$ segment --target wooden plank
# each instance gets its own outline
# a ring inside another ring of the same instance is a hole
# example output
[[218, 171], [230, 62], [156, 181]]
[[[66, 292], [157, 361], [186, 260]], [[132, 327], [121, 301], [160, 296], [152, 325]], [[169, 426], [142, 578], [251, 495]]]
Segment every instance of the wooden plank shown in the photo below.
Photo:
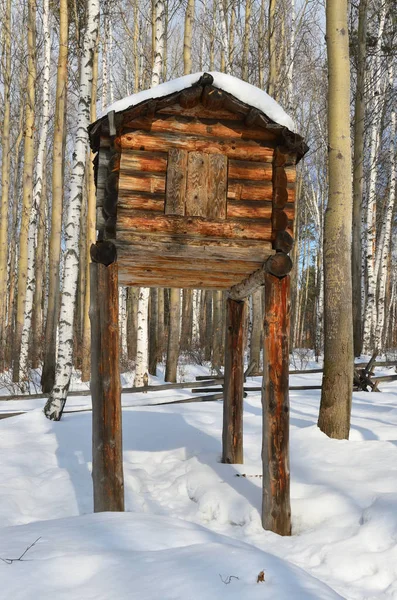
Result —
[[153, 194], [141, 192], [142, 193], [133, 193], [127, 194], [126, 192], [121, 196], [119, 198], [118, 203], [118, 207], [131, 211], [136, 210], [151, 211], [164, 213], [165, 201], [165, 195], [161, 194]]
[[227, 218], [261, 218], [270, 219], [272, 214], [272, 201], [260, 201], [256, 200], [252, 201], [248, 200], [228, 200], [227, 205]]
[[174, 287], [194, 289], [210, 287], [214, 289], [228, 289], [239, 282], [241, 279], [241, 273], [218, 272], [211, 272], [187, 271], [169, 270], [139, 267], [132, 267], [124, 266], [120, 261], [119, 268], [119, 280], [121, 285], [135, 286], [160, 287], [170, 287], [171, 282]]
[[194, 236], [201, 237], [217, 237], [271, 241], [272, 231], [270, 220], [264, 219], [259, 223], [253, 220], [211, 220], [198, 217], [164, 216], [145, 215], [143, 216], [131, 216], [126, 209], [119, 208], [117, 219], [117, 231], [127, 233], [123, 240], [128, 240], [128, 232], [137, 232], [146, 233], [152, 235], [161, 234]]
[[118, 268], [116, 262], [107, 267], [93, 262], [90, 266], [91, 288], [91, 304], [90, 308], [91, 328], [91, 366], [92, 418], [93, 452], [92, 473], [94, 492], [94, 511], [124, 511], [124, 489], [122, 447], [121, 396], [119, 362], [118, 292]]
[[[173, 271], [202, 271], [204, 267], [207, 272], [216, 272], [223, 273], [226, 265], [224, 260], [206, 259], [205, 262], [190, 258], [180, 258], [176, 261], [174, 257], [164, 257], [159, 252], [150, 254], [142, 252], [140, 253], [130, 249], [127, 253], [118, 252], [118, 261], [125, 267], [141, 267], [150, 269], [155, 268], [169, 269]], [[256, 261], [240, 261], [236, 260], [230, 261], [230, 258], [227, 264], [232, 266], [233, 273], [240, 273], [243, 278], [260, 267], [262, 265]]]
[[[238, 200], [228, 200], [227, 205], [227, 214], [228, 218], [264, 218], [266, 219], [271, 218], [273, 209], [272, 202], [268, 201], [260, 201], [256, 200], [252, 201], [246, 200], [242, 201]], [[289, 219], [293, 219], [295, 214], [295, 210], [293, 205], [289, 205], [285, 207], [284, 211], [287, 215]]]
[[124, 149], [121, 155], [120, 171], [126, 173], [142, 172], [161, 173], [165, 173], [167, 169], [167, 164], [168, 156], [166, 152], [148, 152], [136, 150], [130, 151], [132, 150]]
[[159, 276], [164, 277], [169, 276], [170, 284], [172, 281], [173, 287], [182, 287], [176, 285], [173, 278], [180, 280], [187, 280], [191, 277], [195, 279], [202, 280], [208, 279], [213, 280], [219, 280], [226, 283], [227, 281], [238, 282], [242, 280], [242, 273], [238, 271], [233, 271], [233, 263], [229, 263], [227, 271], [208, 270], [203, 271], [199, 269], [181, 269], [176, 266], [174, 267], [170, 266], [137, 264], [130, 264], [124, 261], [119, 261], [120, 276], [127, 272], [131, 274], [141, 275], [145, 277]]
[[[170, 284], [170, 279], [166, 276], [153, 276], [149, 277], [120, 273], [120, 285], [128, 287], [135, 285], [139, 287], [158, 288], [169, 288]], [[191, 289], [228, 290], [236, 281], [230, 280], [224, 281], [217, 279], [200, 279], [196, 279], [192, 278], [186, 279], [186, 278], [173, 281], [172, 284], [184, 289]]]
[[273, 196], [273, 187], [271, 181], [261, 181], [235, 180], [229, 178], [227, 193], [227, 198], [234, 200], [248, 200], [271, 201]]
[[230, 160], [228, 167], [228, 175], [230, 179], [257, 181], [272, 181], [273, 169], [268, 163], [253, 161]]
[[139, 117], [124, 125], [124, 132], [139, 130], [157, 133], [168, 133], [182, 135], [195, 135], [205, 137], [229, 138], [237, 140], [260, 140], [274, 147], [278, 137], [272, 132], [260, 127], [247, 127], [243, 121], [220, 121], [217, 119], [191, 119], [180, 116], [171, 116], [167, 118], [162, 118], [158, 115], [153, 119]]
[[122, 135], [117, 141], [123, 149], [154, 151], [167, 151], [171, 148], [178, 148], [187, 150], [189, 152], [197, 151], [218, 154], [223, 154], [230, 158], [245, 160], [259, 161], [272, 163], [274, 149], [253, 140], [240, 140], [233, 138], [208, 138], [191, 135], [182, 136], [177, 134], [167, 133], [149, 133], [138, 131], [137, 132], [129, 133]]
[[170, 148], [168, 154], [167, 178], [166, 189], [165, 214], [170, 215], [185, 215], [185, 201], [187, 174], [188, 154], [186, 150], [175, 148]]
[[164, 115], [164, 118], [171, 115], [184, 116], [182, 117], [190, 118], [213, 119], [230, 121], [241, 121], [241, 116], [230, 111], [222, 109], [214, 110], [206, 108], [201, 104], [191, 108], [184, 108], [179, 104], [175, 104], [157, 111], [156, 115]]
[[289, 275], [281, 279], [266, 273], [265, 290], [264, 343], [264, 371], [262, 391], [263, 431], [262, 457], [263, 463], [263, 487], [262, 522], [264, 529], [272, 531], [280, 535], [291, 535], [291, 529], [289, 450], [289, 397], [288, 393], [289, 381], [289, 358], [290, 280]]
[[224, 394], [223, 417], [222, 452], [222, 462], [230, 464], [243, 464], [243, 413], [244, 359], [244, 328], [247, 306], [245, 302], [236, 302], [228, 298], [226, 305], [226, 329], [225, 352]]
[[226, 219], [226, 197], [228, 174], [228, 161], [225, 155], [210, 154], [208, 157], [208, 172], [207, 181], [208, 191], [207, 218], [222, 219]]
[[185, 208], [187, 216], [207, 217], [208, 185], [208, 155], [200, 152], [190, 152], [188, 155], [188, 164], [186, 188], [186, 197]]
[[147, 257], [160, 255], [165, 257], [184, 258], [200, 261], [210, 259], [228, 261], [232, 260], [262, 263], [273, 251], [271, 242], [266, 242], [247, 240], [227, 240], [219, 238], [211, 238], [199, 239], [189, 236], [158, 236], [148, 239], [148, 235], [128, 232], [128, 241], [125, 241], [123, 231], [116, 241], [118, 256], [123, 257], [133, 254]]
[[151, 193], [158, 193], [165, 194], [166, 186], [166, 179], [165, 174], [157, 173], [137, 173], [133, 175], [128, 174], [124, 173], [120, 173], [119, 184], [119, 198], [122, 198], [126, 194], [139, 191]]

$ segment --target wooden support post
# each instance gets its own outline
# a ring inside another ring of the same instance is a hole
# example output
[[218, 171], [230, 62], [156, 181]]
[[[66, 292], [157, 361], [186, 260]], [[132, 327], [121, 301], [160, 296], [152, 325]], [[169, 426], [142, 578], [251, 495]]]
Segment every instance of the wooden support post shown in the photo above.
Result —
[[90, 312], [91, 326], [91, 377], [93, 445], [92, 473], [94, 492], [94, 511], [124, 511], [124, 490], [122, 452], [121, 393], [119, 366], [118, 287], [118, 266], [115, 262], [107, 266], [96, 263], [90, 264], [91, 298]]
[[246, 317], [246, 303], [229, 299], [228, 297], [226, 307], [225, 365], [224, 384], [223, 420], [223, 434], [222, 439], [223, 445], [222, 462], [232, 464], [243, 464], [243, 402], [244, 370], [244, 328]]
[[266, 273], [265, 278], [264, 352], [264, 365], [262, 391], [263, 427], [262, 459], [263, 463], [263, 489], [262, 522], [264, 529], [272, 531], [280, 535], [291, 535], [290, 483], [289, 460], [289, 328], [290, 316], [290, 279], [288, 275], [282, 278]]

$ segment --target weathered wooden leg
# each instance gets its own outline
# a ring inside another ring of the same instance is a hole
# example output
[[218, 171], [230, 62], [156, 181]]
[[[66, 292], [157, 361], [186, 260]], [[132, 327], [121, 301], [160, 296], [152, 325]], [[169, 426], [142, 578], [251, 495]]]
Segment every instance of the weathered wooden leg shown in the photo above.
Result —
[[264, 529], [272, 531], [280, 535], [291, 535], [290, 482], [289, 459], [289, 345], [290, 299], [290, 279], [288, 275], [282, 278], [266, 273], [265, 280], [264, 350], [264, 365], [262, 390], [263, 428], [262, 458], [263, 464], [263, 489], [262, 522]]
[[90, 267], [91, 297], [90, 311], [91, 327], [91, 376], [93, 447], [92, 471], [94, 494], [94, 511], [124, 511], [124, 490], [122, 452], [121, 394], [119, 366], [118, 288], [118, 264], [114, 262], [108, 266], [92, 263]]
[[222, 439], [223, 445], [222, 462], [232, 464], [243, 464], [243, 397], [244, 375], [244, 328], [246, 317], [246, 302], [227, 299], [226, 310], [225, 362], [223, 416], [223, 434]]

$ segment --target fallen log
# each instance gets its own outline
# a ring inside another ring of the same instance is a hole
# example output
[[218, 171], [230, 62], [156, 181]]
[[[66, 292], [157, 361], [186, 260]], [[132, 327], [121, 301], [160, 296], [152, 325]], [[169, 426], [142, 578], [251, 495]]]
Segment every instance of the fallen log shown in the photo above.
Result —
[[[131, 393], [141, 393], [163, 391], [178, 389], [193, 389], [199, 387], [207, 387], [215, 385], [223, 381], [223, 377], [219, 378], [214, 378], [201, 381], [173, 383], [125, 388], [122, 389], [122, 394]], [[23, 394], [18, 395], [0, 396], [0, 401], [24, 400], [48, 398], [49, 394], [42, 393], [40, 394], [23, 395]], [[90, 390], [82, 390], [80, 391], [71, 391], [68, 393], [68, 397], [75, 397], [82, 396], [84, 397], [92, 395]]]

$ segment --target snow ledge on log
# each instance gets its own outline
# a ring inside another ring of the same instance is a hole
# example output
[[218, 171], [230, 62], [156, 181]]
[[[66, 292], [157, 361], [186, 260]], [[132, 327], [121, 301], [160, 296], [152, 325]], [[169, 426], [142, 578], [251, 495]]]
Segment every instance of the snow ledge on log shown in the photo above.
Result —
[[[226, 92], [229, 93], [242, 102], [261, 111], [274, 122], [285, 127], [293, 133], [298, 133], [294, 121], [275, 100], [264, 91], [250, 84], [228, 74], [217, 72], [208, 72], [213, 78], [213, 86]], [[160, 98], [183, 90], [197, 83], [204, 72], [198, 72], [198, 73], [187, 75], [164, 83], [152, 88], [134, 94], [113, 103], [104, 110], [102, 117], [113, 111], [117, 113], [122, 112], [147, 100]]]

